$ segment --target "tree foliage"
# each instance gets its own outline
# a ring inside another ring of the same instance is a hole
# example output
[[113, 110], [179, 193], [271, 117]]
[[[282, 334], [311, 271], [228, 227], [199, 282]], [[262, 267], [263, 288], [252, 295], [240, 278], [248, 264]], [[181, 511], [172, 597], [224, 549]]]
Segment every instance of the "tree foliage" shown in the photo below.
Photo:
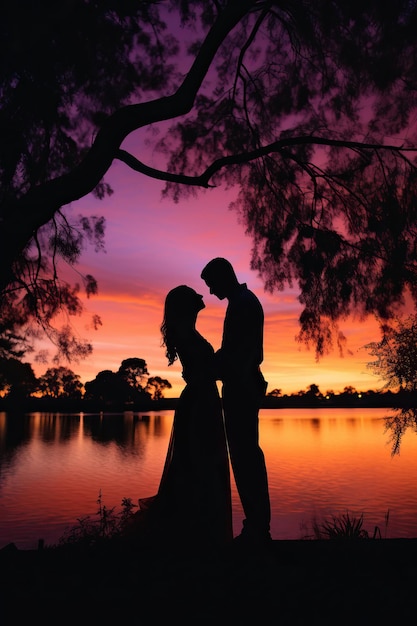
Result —
[[[152, 2], [133, 1], [94, 3], [84, 0], [60, 3], [21, 1], [2, 3], [0, 10], [0, 130], [2, 138], [0, 149], [0, 287], [2, 295], [0, 306], [0, 334], [13, 340], [4, 347], [27, 350], [27, 330], [17, 333], [16, 328], [27, 329], [34, 317], [57, 348], [57, 358], [83, 358], [91, 352], [91, 345], [70, 335], [69, 326], [57, 329], [53, 322], [60, 311], [76, 316], [82, 312], [80, 293], [82, 284], [88, 296], [97, 292], [97, 283], [92, 275], [79, 276], [74, 285], [64, 280], [59, 261], [75, 265], [84, 245], [90, 242], [98, 248], [103, 247], [105, 222], [102, 216], [67, 218], [63, 205], [90, 192], [100, 198], [113, 191], [99, 173], [93, 182], [87, 172], [79, 183], [70, 182], [71, 191], [63, 203], [53, 192], [70, 173], [77, 179], [77, 169], [89, 156], [92, 141], [102, 121], [130, 101], [133, 93], [137, 99], [166, 83], [161, 63], [154, 63], [160, 56], [176, 49], [169, 37], [161, 38], [164, 27]], [[107, 170], [113, 157], [107, 155]], [[101, 322], [96, 316], [93, 321], [96, 327]]]
[[413, 314], [403, 319], [398, 317], [393, 324], [383, 324], [382, 329], [382, 339], [378, 342], [373, 342], [365, 346], [369, 354], [376, 359], [368, 363], [368, 367], [383, 383], [383, 388], [408, 392], [402, 402], [402, 406], [397, 407], [391, 414], [385, 417], [386, 431], [390, 434], [390, 438], [392, 455], [399, 454], [404, 435], [409, 429], [417, 434], [417, 315]]
[[129, 358], [124, 360], [123, 360], [118, 371], [118, 375], [128, 383], [131, 387], [139, 392], [143, 390], [143, 386], [142, 384], [149, 373], [147, 369], [147, 365], [145, 360], [140, 358]]
[[163, 398], [165, 389], [171, 389], [173, 385], [169, 381], [158, 376], [149, 376], [146, 361], [136, 357], [124, 359], [117, 371], [105, 370], [98, 373], [94, 380], [82, 384], [79, 375], [69, 368], [64, 366], [49, 367], [42, 376], [36, 377], [31, 365], [13, 357], [8, 358], [0, 356], [0, 398], [17, 401], [35, 396], [43, 398], [65, 400], [89, 400], [97, 401], [106, 405], [122, 406], [128, 403], [145, 400], [159, 400]]
[[390, 436], [391, 450], [392, 456], [399, 455], [404, 435], [408, 430], [417, 434], [417, 406], [405, 406], [395, 410], [392, 414], [385, 417], [385, 427]]
[[[0, 128], [9, 136], [0, 154], [2, 275], [3, 309], [16, 309], [26, 322], [34, 314], [48, 327], [60, 306], [75, 314], [80, 311], [79, 287], [62, 283], [57, 272], [59, 255], [74, 264], [87, 237], [103, 245], [104, 221], [69, 223], [64, 206], [88, 193], [104, 194], [110, 192], [103, 178], [115, 158], [142, 174], [166, 181], [164, 192], [175, 199], [213, 185], [236, 186], [234, 207], [253, 240], [252, 265], [272, 292], [295, 284], [301, 292], [300, 340], [314, 343], [318, 356], [330, 348], [333, 338], [342, 346], [338, 323], [351, 313], [389, 319], [402, 304], [406, 291], [417, 300], [416, 233], [417, 222], [415, 148], [416, 29], [417, 9], [414, 2], [307, 0], [174, 0], [91, 3], [85, 0], [53, 5], [46, 1], [38, 3], [21, 2], [1, 8], [1, 91]], [[172, 127], [157, 143], [168, 164], [164, 172], [148, 166], [143, 159], [120, 148], [123, 141], [133, 130], [173, 119]], [[84, 278], [89, 294], [97, 289], [93, 276]]]
[[48, 368], [45, 373], [38, 380], [38, 389], [44, 397], [67, 399], [81, 399], [83, 387], [79, 375], [75, 374], [72, 370], [64, 366]]
[[85, 383], [85, 393], [84, 398], [87, 400], [93, 400], [109, 404], [121, 403], [131, 399], [130, 397], [132, 390], [126, 380], [125, 380], [117, 373], [113, 372], [110, 370], [103, 370], [97, 374], [94, 380]]
[[390, 388], [396, 390], [401, 389], [412, 392], [417, 392], [417, 315], [411, 315], [404, 319], [396, 319], [396, 325], [384, 325], [382, 339], [378, 342], [373, 342], [365, 346], [371, 356], [377, 358], [368, 364], [369, 369], [384, 382], [384, 388]]
[[37, 380], [32, 367], [29, 363], [23, 363], [19, 360], [15, 358], [8, 358], [0, 357], [0, 396], [6, 396], [10, 399], [17, 400], [28, 398], [37, 388]]
[[130, 358], [123, 360], [117, 372], [106, 370], [99, 372], [94, 380], [85, 383], [85, 393], [84, 398], [87, 400], [92, 400], [114, 405], [122, 405], [126, 403], [133, 403], [137, 400], [143, 399], [150, 396], [147, 387], [147, 383], [143, 384], [148, 375], [147, 364], [143, 359], [137, 358]]
[[172, 387], [171, 383], [166, 379], [164, 379], [159, 376], [153, 376], [148, 378], [146, 387], [146, 391], [150, 393], [153, 400], [159, 400], [163, 398], [163, 393], [165, 389], [171, 389]]

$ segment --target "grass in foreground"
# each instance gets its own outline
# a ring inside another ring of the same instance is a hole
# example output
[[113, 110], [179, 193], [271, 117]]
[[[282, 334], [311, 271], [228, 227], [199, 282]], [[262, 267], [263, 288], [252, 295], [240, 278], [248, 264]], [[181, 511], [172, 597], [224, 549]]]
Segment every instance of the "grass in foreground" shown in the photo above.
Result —
[[[88, 516], [77, 519], [77, 523], [70, 527], [59, 540], [58, 546], [75, 545], [85, 547], [92, 547], [115, 538], [122, 536], [134, 514], [135, 505], [130, 498], [123, 498], [121, 504], [121, 510], [117, 513], [114, 508], [107, 508], [103, 503], [101, 490], [97, 499], [98, 509], [94, 517]], [[353, 516], [348, 511], [340, 516], [333, 515], [328, 519], [319, 521], [314, 517], [311, 523], [311, 531], [304, 534], [301, 539], [310, 540], [346, 540], [383, 539], [379, 526], [375, 526], [373, 531], [368, 531], [364, 526], [364, 514]], [[389, 509], [385, 515], [384, 539], [386, 536], [390, 513]]]
[[[350, 540], [373, 539], [382, 538], [382, 534], [379, 526], [375, 526], [372, 532], [364, 528], [364, 513], [357, 517], [351, 515], [348, 511], [340, 516], [332, 515], [330, 519], [326, 519], [320, 522], [314, 518], [311, 523], [312, 529], [312, 533], [304, 536], [303, 539], [332, 540], [346, 539]], [[389, 509], [385, 515], [385, 523], [384, 538], [386, 535], [389, 519]]]

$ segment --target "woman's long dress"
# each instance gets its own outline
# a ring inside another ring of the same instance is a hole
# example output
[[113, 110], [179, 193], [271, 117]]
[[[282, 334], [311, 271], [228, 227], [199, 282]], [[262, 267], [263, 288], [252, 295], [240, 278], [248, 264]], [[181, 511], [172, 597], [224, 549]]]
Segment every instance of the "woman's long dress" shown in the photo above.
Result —
[[192, 546], [196, 545], [221, 546], [232, 540], [232, 515], [229, 464], [221, 402], [213, 373], [213, 347], [195, 330], [191, 339], [186, 342], [179, 353], [186, 385], [181, 394], [175, 413], [169, 446], [157, 495], [139, 500], [141, 507], [138, 516], [139, 523], [137, 530], [153, 544], [161, 545]]

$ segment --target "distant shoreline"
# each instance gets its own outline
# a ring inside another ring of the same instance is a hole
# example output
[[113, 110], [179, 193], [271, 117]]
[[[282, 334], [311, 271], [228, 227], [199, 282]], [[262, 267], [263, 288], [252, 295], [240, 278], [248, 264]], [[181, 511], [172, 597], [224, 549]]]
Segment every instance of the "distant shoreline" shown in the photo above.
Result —
[[[38, 412], [73, 413], [121, 413], [129, 411], [138, 412], [169, 410], [175, 410], [178, 403], [179, 398], [163, 398], [159, 400], [153, 400], [145, 399], [136, 403], [115, 403], [111, 404], [97, 401], [63, 399], [59, 398], [31, 398], [13, 401], [6, 398], [0, 398], [0, 411], [26, 413]], [[385, 392], [387, 393], [357, 394], [342, 394], [333, 396], [328, 399], [302, 396], [284, 396], [280, 397], [266, 396], [261, 405], [261, 409], [297, 409], [304, 408], [308, 409], [331, 408], [402, 408], [406, 406], [417, 407], [417, 402], [411, 394]]]

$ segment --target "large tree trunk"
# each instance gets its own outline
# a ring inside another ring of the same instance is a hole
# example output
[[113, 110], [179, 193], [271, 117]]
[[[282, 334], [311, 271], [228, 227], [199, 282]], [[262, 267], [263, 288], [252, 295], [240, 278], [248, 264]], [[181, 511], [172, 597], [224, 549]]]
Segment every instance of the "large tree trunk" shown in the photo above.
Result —
[[110, 167], [123, 140], [133, 131], [153, 123], [178, 117], [187, 113], [192, 109], [197, 93], [219, 47], [229, 33], [256, 2], [252, 0], [231, 0], [220, 15], [207, 35], [188, 74], [175, 94], [149, 102], [124, 107], [108, 118], [100, 130], [90, 150], [81, 163], [68, 173], [30, 190], [27, 194], [5, 206], [0, 224], [0, 292], [4, 290], [13, 279], [13, 263], [30, 243], [37, 230], [51, 220], [60, 207], [83, 197], [92, 191], [102, 179]]

